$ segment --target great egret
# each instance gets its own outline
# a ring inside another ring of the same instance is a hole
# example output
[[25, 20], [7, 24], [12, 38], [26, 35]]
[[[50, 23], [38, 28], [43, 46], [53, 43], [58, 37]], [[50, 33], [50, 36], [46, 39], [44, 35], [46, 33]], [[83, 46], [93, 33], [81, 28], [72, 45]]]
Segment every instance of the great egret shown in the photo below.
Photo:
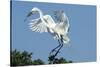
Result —
[[31, 23], [29, 23], [30, 29], [35, 32], [41, 32], [39, 33], [46, 32], [47, 32], [53, 35], [54, 39], [57, 39], [59, 43], [59, 45], [50, 52], [54, 52], [56, 49], [60, 50], [63, 45], [64, 44], [68, 44], [70, 40], [69, 39], [68, 34], [69, 26], [69, 22], [68, 18], [64, 12], [62, 11], [58, 12], [59, 15], [60, 13], [60, 19], [62, 20], [58, 21], [56, 21], [60, 23], [55, 23], [55, 22], [51, 16], [49, 15], [43, 15], [42, 11], [38, 8], [36, 7], [35, 7], [28, 13], [27, 18], [31, 16], [32, 15], [37, 12], [38, 14], [39, 12], [40, 17], [36, 19], [31, 20]]

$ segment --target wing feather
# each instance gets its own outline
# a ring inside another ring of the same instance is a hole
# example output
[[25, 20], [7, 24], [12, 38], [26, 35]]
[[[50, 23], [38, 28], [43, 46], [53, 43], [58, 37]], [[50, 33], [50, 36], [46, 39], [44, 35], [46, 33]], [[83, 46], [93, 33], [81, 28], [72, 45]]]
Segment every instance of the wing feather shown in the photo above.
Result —
[[46, 24], [43, 23], [39, 17], [38, 19], [33, 20], [32, 19], [30, 24], [29, 22], [29, 26], [32, 31], [37, 32], [41, 32], [39, 33], [46, 32], [47, 32], [47, 28]]
[[56, 25], [54, 20], [53, 19], [50, 15], [45, 15], [44, 18], [46, 19], [44, 19], [50, 28], [55, 27], [55, 25]]
[[61, 10], [62, 11], [56, 11], [55, 13], [55, 17], [57, 20], [59, 22], [63, 24], [63, 27], [66, 31], [67, 34], [69, 31], [70, 26], [68, 17], [66, 16], [65, 12]]

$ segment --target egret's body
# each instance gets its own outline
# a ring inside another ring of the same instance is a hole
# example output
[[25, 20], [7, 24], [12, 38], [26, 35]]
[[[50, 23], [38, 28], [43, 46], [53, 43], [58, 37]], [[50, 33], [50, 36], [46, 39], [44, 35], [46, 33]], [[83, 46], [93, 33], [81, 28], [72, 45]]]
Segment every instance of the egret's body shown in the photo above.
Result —
[[[58, 22], [60, 23], [55, 23], [55, 22], [51, 16], [49, 15], [43, 15], [42, 11], [39, 9], [35, 7], [31, 10], [31, 12], [26, 16], [28, 17], [35, 13], [36, 12], [38, 12], [40, 16], [39, 18], [31, 20], [30, 27], [31, 30], [35, 32], [41, 32], [39, 33], [46, 32], [47, 32], [53, 35], [54, 39], [56, 39], [61, 42], [65, 44], [68, 44], [69, 40], [68, 36], [69, 22], [68, 18], [63, 11], [61, 14], [61, 21]], [[54, 50], [59, 47], [57, 46]]]

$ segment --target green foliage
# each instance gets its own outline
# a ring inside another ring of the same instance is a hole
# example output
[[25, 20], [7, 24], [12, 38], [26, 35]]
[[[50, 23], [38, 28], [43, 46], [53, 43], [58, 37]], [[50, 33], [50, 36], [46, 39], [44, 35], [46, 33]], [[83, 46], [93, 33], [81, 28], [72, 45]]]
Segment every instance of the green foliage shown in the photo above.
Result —
[[35, 60], [33, 61], [33, 65], [43, 65], [45, 63], [40, 59]]
[[[44, 65], [46, 63], [44, 62], [40, 59], [38, 59], [32, 60], [32, 53], [30, 53], [26, 51], [20, 52], [22, 51], [17, 51], [16, 49], [12, 51], [11, 52], [11, 66], [19, 66], [32, 65]], [[56, 64], [67, 63], [72, 63], [72, 61], [68, 61], [62, 57], [63, 58], [54, 58], [54, 56], [50, 56], [48, 57], [49, 61], [48, 59], [48, 64]], [[53, 60], [53, 63], [52, 62]]]
[[48, 62], [49, 60], [49, 64], [57, 64], [68, 63], [72, 63], [72, 61], [68, 61], [62, 57], [63, 58], [54, 58], [54, 55], [52, 55], [47, 58], [49, 58]]
[[40, 65], [45, 63], [41, 60], [40, 59], [36, 60], [33, 61], [32, 58], [32, 53], [30, 53], [26, 51], [21, 52], [16, 50], [15, 48], [15, 50], [11, 52], [11, 66], [18, 66], [31, 65]]
[[58, 64], [67, 63], [72, 63], [72, 61], [67, 61], [66, 59], [62, 58], [58, 59], [57, 57], [54, 61], [54, 64]]
[[13, 50], [15, 51], [11, 52], [11, 66], [16, 66], [20, 65], [18, 66], [26, 65], [30, 65], [32, 62], [31, 58], [32, 58], [31, 54], [32, 56], [32, 53], [28, 53], [27, 51], [19, 52], [21, 51]]

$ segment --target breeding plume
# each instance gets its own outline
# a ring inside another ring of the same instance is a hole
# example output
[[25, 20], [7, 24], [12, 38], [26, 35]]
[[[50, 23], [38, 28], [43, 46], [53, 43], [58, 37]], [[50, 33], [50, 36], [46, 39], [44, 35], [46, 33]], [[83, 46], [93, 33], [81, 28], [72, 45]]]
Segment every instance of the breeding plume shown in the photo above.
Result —
[[43, 13], [39, 8], [35, 7], [29, 12], [29, 15], [28, 13], [27, 18], [31, 16], [31, 15], [35, 16], [32, 14], [38, 13], [40, 17], [39, 17], [35, 19], [30, 20], [29, 26], [32, 31], [34, 32], [38, 32], [42, 33], [45, 32], [49, 33], [54, 37], [52, 38], [57, 39], [60, 45], [53, 49], [52, 52], [55, 51], [59, 46], [60, 48], [64, 45], [62, 44], [68, 44], [69, 42], [68, 31], [69, 33], [69, 22], [68, 18], [64, 12], [65, 11], [60, 11], [56, 12], [56, 17], [59, 17], [59, 19], [55, 22], [53, 18], [49, 15], [47, 15], [43, 14]]

